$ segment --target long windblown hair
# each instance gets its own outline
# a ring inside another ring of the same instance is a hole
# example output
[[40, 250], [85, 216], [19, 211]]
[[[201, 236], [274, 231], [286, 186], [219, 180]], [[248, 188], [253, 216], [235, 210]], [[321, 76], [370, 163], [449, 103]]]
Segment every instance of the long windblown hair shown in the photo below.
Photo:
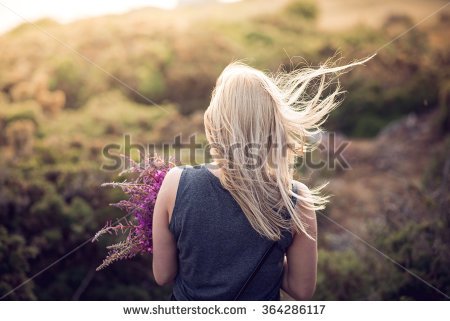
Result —
[[[219, 77], [212, 94], [211, 102], [204, 115], [205, 130], [210, 147], [210, 152], [216, 164], [222, 169], [220, 179], [222, 184], [239, 204], [251, 225], [257, 232], [271, 240], [279, 240], [284, 229], [304, 233], [309, 237], [314, 238], [308, 232], [308, 227], [300, 211], [295, 210], [290, 196], [297, 198], [298, 206], [304, 210], [322, 210], [328, 198], [320, 193], [321, 187], [311, 190], [301, 187], [295, 194], [292, 189], [293, 173], [292, 166], [296, 156], [302, 156], [305, 150], [312, 147], [311, 138], [321, 132], [321, 126], [331, 111], [340, 104], [342, 93], [336, 76], [353, 66], [364, 63], [366, 60], [339, 67], [330, 67], [325, 64], [316, 69], [308, 68], [270, 75], [239, 62], [232, 63], [225, 68]], [[287, 209], [291, 219], [285, 215]]]

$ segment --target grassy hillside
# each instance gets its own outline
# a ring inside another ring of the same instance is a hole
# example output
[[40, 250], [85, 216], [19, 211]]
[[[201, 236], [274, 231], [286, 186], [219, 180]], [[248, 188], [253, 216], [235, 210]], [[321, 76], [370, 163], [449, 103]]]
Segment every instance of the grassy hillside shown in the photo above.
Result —
[[[183, 7], [173, 12], [154, 9], [145, 9], [122, 15], [88, 19], [65, 25], [59, 25], [48, 20], [38, 21], [37, 26], [23, 25], [0, 37], [0, 43], [3, 49], [0, 55], [0, 86], [7, 100], [14, 102], [29, 99], [37, 100], [46, 112], [53, 113], [62, 108], [79, 108], [98, 93], [120, 89], [128, 99], [145, 104], [151, 103], [145, 97], [159, 104], [174, 103], [182, 114], [189, 114], [196, 110], [202, 110], [208, 105], [208, 95], [218, 74], [226, 64], [235, 59], [246, 58], [251, 65], [275, 72], [283, 64], [287, 69], [295, 67], [303, 61], [299, 57], [304, 57], [309, 64], [316, 65], [338, 52], [345, 58], [342, 62], [367, 56], [413, 24], [415, 20], [397, 11], [397, 5], [390, 11], [385, 8], [391, 7], [386, 0], [377, 5], [367, 4], [368, 8], [376, 7], [386, 15], [379, 14], [381, 30], [368, 26], [360, 26], [339, 32], [321, 30], [317, 27], [329, 14], [323, 16], [319, 8], [328, 8], [332, 4], [324, 2], [317, 6], [312, 1], [276, 1], [253, 0], [230, 5], [218, 4], [201, 7]], [[448, 64], [445, 51], [448, 43], [445, 31], [448, 24], [447, 16], [441, 13], [432, 19], [428, 26], [414, 30], [383, 50], [374, 62], [346, 77], [343, 82], [352, 93], [351, 99], [346, 100], [343, 110], [360, 114], [360, 120], [337, 116], [330, 126], [356, 136], [372, 136], [389, 121], [411, 111], [422, 111], [435, 104], [440, 84], [430, 84], [430, 79], [444, 78], [442, 67]], [[360, 12], [363, 7], [344, 3], [341, 8], [348, 8], [348, 12]], [[342, 9], [335, 12], [339, 17], [347, 11]], [[428, 6], [439, 5], [440, 1], [431, 1]]]

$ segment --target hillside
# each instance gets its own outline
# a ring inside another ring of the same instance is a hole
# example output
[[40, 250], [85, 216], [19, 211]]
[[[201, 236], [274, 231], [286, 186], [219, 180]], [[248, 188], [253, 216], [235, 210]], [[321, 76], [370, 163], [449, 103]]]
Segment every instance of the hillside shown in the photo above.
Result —
[[[320, 227], [327, 233], [322, 238], [322, 254], [321, 268], [333, 277], [334, 282], [319, 285], [319, 289], [329, 295], [319, 294], [318, 298], [329, 298], [342, 299], [349, 295], [363, 299], [396, 299], [400, 296], [406, 299], [444, 299], [444, 296], [397, 267], [389, 260], [393, 260], [439, 288], [444, 294], [449, 292], [448, 277], [438, 274], [448, 270], [448, 258], [445, 254], [450, 224], [448, 207], [450, 203], [450, 137], [447, 117], [446, 134], [442, 135], [443, 121], [441, 110], [422, 116], [412, 114], [386, 127], [373, 139], [351, 139], [340, 136], [339, 141], [350, 141], [350, 145], [345, 149], [344, 156], [351, 169], [334, 172], [329, 178], [330, 182], [327, 190], [332, 196], [331, 203], [325, 215], [319, 214]], [[361, 283], [373, 285], [371, 294], [362, 291], [357, 285]], [[395, 282], [395, 290], [385, 283]], [[335, 253], [341, 253], [341, 258], [336, 258]], [[349, 260], [345, 264], [341, 260]], [[417, 290], [416, 295], [410, 295]]]
[[390, 212], [398, 213], [405, 212], [405, 215], [412, 212], [419, 216], [427, 215], [421, 197], [428, 192], [422, 186], [424, 175], [431, 164], [435, 160], [432, 155], [444, 150], [446, 146], [441, 137], [437, 136], [433, 128], [436, 121], [436, 112], [435, 114], [419, 116], [412, 114], [401, 120], [393, 123], [381, 131], [375, 139], [354, 139], [345, 151], [344, 156], [351, 166], [351, 170], [342, 171], [333, 176], [329, 188], [334, 197], [329, 214], [353, 230], [358, 231], [368, 219], [386, 219]]

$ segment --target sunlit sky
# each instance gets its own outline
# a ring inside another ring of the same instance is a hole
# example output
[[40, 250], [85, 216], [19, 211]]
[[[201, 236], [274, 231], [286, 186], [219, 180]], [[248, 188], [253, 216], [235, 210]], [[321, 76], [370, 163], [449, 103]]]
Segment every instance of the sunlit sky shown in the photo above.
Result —
[[[107, 14], [114, 14], [126, 12], [140, 7], [151, 6], [169, 10], [174, 8], [183, 3], [202, 3], [208, 1], [202, 0], [88, 0], [90, 1], [82, 0], [81, 1], [67, 0], [0, 0], [0, 33], [8, 30], [24, 22], [31, 21], [45, 17], [49, 17], [63, 23], [68, 22], [82, 18]], [[240, 0], [218, 0], [218, 2], [236, 2]], [[210, 0], [212, 3], [216, 0]]]

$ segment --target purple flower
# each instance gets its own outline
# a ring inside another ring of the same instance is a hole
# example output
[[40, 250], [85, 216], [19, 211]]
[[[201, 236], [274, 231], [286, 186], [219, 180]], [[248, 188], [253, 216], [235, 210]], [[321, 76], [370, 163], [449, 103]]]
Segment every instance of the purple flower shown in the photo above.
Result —
[[126, 235], [126, 239], [122, 241], [107, 247], [108, 253], [101, 265], [96, 270], [100, 270], [114, 262], [119, 260], [132, 258], [138, 254], [152, 253], [153, 249], [152, 244], [152, 221], [154, 208], [157, 196], [165, 176], [170, 169], [174, 166], [174, 162], [166, 162], [158, 157], [153, 157], [145, 160], [139, 164], [128, 158], [126, 158], [130, 164], [130, 168], [120, 173], [119, 175], [126, 173], [137, 173], [137, 177], [134, 181], [114, 182], [101, 184], [105, 186], [120, 187], [128, 196], [128, 200], [122, 200], [116, 203], [110, 205], [117, 207], [127, 213], [124, 220], [126, 224], [122, 224], [119, 220], [114, 226], [110, 221], [94, 236], [93, 241], [98, 240], [100, 236], [105, 234]]

